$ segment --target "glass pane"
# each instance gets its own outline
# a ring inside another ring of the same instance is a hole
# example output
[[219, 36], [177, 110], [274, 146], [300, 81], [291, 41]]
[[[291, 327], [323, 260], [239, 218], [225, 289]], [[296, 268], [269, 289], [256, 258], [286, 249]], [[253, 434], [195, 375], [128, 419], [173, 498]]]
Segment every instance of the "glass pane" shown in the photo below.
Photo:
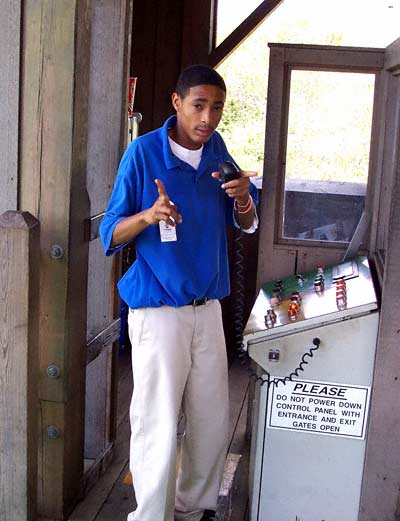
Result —
[[247, 38], [245, 42], [232, 53], [217, 69], [225, 80], [227, 88], [227, 96], [222, 119], [218, 128], [222, 134], [231, 154], [242, 169], [256, 171], [261, 176], [263, 171], [265, 132], [266, 102], [266, 93], [268, 81], [268, 69], [265, 65], [268, 61], [268, 47], [263, 45], [260, 31], [257, 29]]
[[[265, 121], [265, 108], [267, 93], [269, 58], [268, 42], [284, 43], [384, 47], [400, 36], [400, 0], [340, 0], [345, 3], [316, 0], [284, 0], [264, 21], [217, 69], [225, 79], [228, 91], [223, 117], [219, 128], [232, 155], [243, 169], [256, 170], [261, 177], [263, 170]], [[241, 2], [233, 0], [219, 0], [219, 10], [218, 37], [221, 42], [260, 2], [256, 0], [249, 2]], [[359, 18], [356, 13], [362, 13], [362, 23], [355, 23]]]
[[371, 74], [361, 74], [338, 72], [292, 70], [291, 75], [285, 182], [283, 226], [283, 237], [309, 240], [349, 242], [357, 225], [364, 207], [368, 173], [374, 87], [375, 76]]
[[227, 0], [218, 0], [217, 9], [217, 21], [216, 44], [217, 46], [238, 26], [261, 4], [261, 0], [247, 0], [246, 2]]

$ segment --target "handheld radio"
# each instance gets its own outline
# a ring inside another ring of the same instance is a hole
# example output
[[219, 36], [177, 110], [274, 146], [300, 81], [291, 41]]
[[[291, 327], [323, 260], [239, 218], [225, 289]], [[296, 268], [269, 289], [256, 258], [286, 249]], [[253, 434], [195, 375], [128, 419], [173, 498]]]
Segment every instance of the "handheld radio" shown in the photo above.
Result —
[[233, 162], [229, 161], [225, 161], [220, 164], [220, 166], [219, 171], [221, 176], [221, 180], [224, 184], [240, 177], [240, 172], [238, 168]]

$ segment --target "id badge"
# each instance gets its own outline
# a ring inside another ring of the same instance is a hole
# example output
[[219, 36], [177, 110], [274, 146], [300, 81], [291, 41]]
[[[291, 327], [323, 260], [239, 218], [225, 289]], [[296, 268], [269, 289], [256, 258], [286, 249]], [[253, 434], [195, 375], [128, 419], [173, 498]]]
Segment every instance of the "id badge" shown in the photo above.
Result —
[[159, 221], [160, 234], [161, 242], [170, 242], [177, 241], [176, 227], [168, 224], [164, 221]]

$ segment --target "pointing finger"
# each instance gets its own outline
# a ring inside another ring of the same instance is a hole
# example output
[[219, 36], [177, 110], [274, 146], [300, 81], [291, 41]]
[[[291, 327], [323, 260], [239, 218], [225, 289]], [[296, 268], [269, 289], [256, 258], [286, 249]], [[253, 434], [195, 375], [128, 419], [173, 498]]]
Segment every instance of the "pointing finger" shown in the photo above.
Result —
[[168, 198], [168, 194], [166, 192], [165, 186], [164, 186], [163, 182], [159, 179], [155, 179], [155, 182], [157, 186], [158, 191], [158, 195], [161, 196], [167, 196]]

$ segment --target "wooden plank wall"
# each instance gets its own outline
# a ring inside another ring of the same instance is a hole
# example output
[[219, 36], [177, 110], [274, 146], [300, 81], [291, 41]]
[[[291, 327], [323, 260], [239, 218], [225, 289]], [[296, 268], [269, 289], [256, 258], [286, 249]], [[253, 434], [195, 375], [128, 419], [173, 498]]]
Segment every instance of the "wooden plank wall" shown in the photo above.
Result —
[[40, 301], [40, 326], [39, 337], [40, 353], [39, 384], [40, 406], [39, 480], [38, 503], [40, 517], [56, 520], [62, 519], [72, 507], [80, 492], [80, 479], [83, 471], [84, 401], [86, 324], [88, 245], [84, 239], [84, 221], [89, 215], [89, 201], [86, 190], [86, 163], [89, 80], [88, 76], [90, 52], [90, 0], [79, 1], [61, 0], [56, 2], [25, 0], [23, 14], [23, 36], [21, 97], [22, 111], [20, 135], [20, 195], [21, 207], [31, 212], [41, 222]]
[[[113, 187], [115, 176], [124, 146], [127, 115], [127, 78], [129, 58], [127, 43], [130, 29], [131, 11], [131, 0], [116, 2], [109, 0], [92, 4], [92, 21], [90, 75], [87, 189], [90, 200], [90, 215], [93, 219], [104, 212]], [[104, 344], [98, 357], [87, 365], [86, 392], [85, 448], [85, 458], [96, 459], [105, 451], [113, 440], [113, 388], [113, 380], [118, 376], [113, 370], [117, 345], [114, 337]], [[87, 302], [87, 343], [109, 328], [120, 311], [114, 308], [114, 300], [113, 295], [115, 290], [114, 263], [112, 258], [106, 258], [97, 234], [95, 234], [89, 244], [89, 268]]]
[[0, 54], [0, 153], [1, 160], [0, 175], [0, 214], [8, 210], [16, 210], [18, 206], [17, 198], [18, 178], [18, 132], [19, 110], [20, 48], [21, 3], [13, 0], [0, 0], [0, 46], [2, 50]]
[[202, 63], [206, 64], [209, 60], [209, 55], [212, 50], [214, 31], [214, 24], [216, 21], [214, 18], [214, 0], [205, 0], [198, 2], [191, 0], [184, 1], [184, 23], [182, 29], [182, 39], [183, 37], [181, 64], [182, 68], [192, 64]]
[[39, 222], [29, 214], [12, 211], [8, 211], [0, 215], [0, 379], [0, 519], [7, 521], [36, 521], [37, 467], [37, 448], [38, 400], [37, 380], [38, 362], [39, 246]]
[[162, 124], [167, 116], [173, 113], [171, 102], [171, 97], [181, 65], [183, 10], [180, 2], [172, 2], [168, 0], [148, 0], [144, 2], [134, 2], [132, 30], [133, 40], [131, 59], [131, 76], [138, 77], [134, 109], [142, 114], [143, 118], [140, 128], [140, 135], [158, 127]]

